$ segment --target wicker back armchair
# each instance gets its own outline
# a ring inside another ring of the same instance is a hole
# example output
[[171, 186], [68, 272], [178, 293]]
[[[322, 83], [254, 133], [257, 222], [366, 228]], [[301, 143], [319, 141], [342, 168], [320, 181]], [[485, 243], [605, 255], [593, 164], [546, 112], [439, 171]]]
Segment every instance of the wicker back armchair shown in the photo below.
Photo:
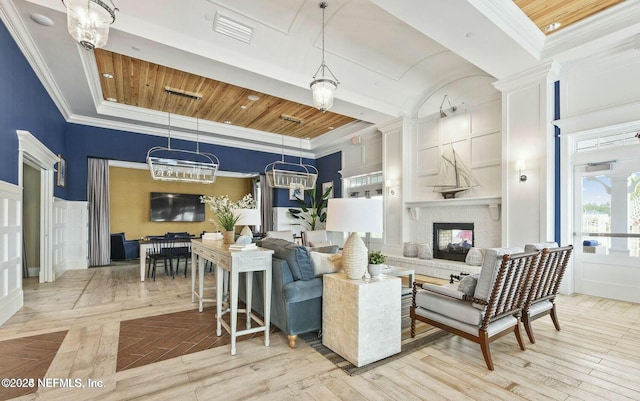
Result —
[[[521, 349], [525, 350], [520, 331], [520, 317], [531, 287], [534, 272], [539, 264], [541, 252], [533, 252], [509, 254], [513, 250], [499, 249], [487, 249], [481, 272], [473, 289], [463, 292], [451, 287], [414, 283], [412, 305], [410, 309], [411, 325], [411, 333], [414, 337], [416, 320], [422, 321], [477, 343], [480, 345], [487, 369], [494, 370], [489, 344], [496, 339], [513, 332]], [[473, 280], [474, 276], [469, 276], [465, 280]], [[521, 252], [522, 248], [515, 250]]]
[[569, 246], [554, 248], [544, 248], [542, 251], [542, 257], [540, 265], [533, 279], [531, 290], [523, 308], [522, 321], [529, 339], [531, 343], [535, 343], [531, 322], [534, 320], [546, 315], [550, 315], [556, 329], [560, 332], [560, 327], [557, 315], [555, 300], [562, 279], [568, 264], [574, 246]]

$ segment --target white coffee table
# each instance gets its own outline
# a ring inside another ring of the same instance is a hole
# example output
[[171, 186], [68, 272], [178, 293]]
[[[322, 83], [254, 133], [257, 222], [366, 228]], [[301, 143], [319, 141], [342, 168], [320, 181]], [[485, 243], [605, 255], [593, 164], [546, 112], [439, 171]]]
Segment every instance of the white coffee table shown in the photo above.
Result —
[[409, 281], [409, 286], [402, 286], [402, 295], [410, 294], [412, 291], [413, 282], [415, 281], [415, 271], [412, 269], [402, 268], [393, 266], [385, 265], [387, 266], [382, 268], [381, 273], [391, 276], [399, 277], [403, 276], [407, 276]]

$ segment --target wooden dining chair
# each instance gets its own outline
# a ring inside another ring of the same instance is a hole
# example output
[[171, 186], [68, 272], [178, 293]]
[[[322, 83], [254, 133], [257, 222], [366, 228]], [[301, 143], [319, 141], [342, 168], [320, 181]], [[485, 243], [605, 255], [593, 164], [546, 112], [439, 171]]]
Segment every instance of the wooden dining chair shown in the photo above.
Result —
[[151, 273], [155, 282], [157, 264], [160, 259], [163, 263], [165, 268], [165, 273], [169, 274], [175, 279], [175, 275], [173, 269], [172, 256], [170, 248], [172, 244], [163, 237], [158, 237], [151, 239], [151, 245], [149, 248], [147, 255], [148, 264], [147, 273], [147, 277], [149, 277]]

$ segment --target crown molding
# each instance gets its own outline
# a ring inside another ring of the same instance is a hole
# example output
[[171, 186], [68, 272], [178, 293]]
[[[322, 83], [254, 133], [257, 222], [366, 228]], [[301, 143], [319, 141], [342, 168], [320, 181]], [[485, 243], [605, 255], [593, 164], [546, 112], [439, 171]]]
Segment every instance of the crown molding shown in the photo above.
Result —
[[632, 102], [630, 103], [592, 110], [566, 116], [558, 120], [553, 121], [553, 124], [561, 129], [561, 135], [586, 134], [600, 132], [615, 132], [637, 130], [640, 125], [640, 102]]
[[616, 43], [638, 32], [640, 25], [640, 8], [637, 1], [625, 1], [613, 7], [599, 13], [597, 18], [588, 18], [583, 20], [547, 37], [545, 45], [541, 55], [543, 59], [555, 58], [563, 53], [584, 54], [590, 54], [599, 49], [609, 48]]
[[38, 162], [38, 166], [44, 169], [51, 170], [55, 164], [59, 161], [58, 157], [28, 131], [24, 130], [16, 130], [19, 143], [19, 150], [22, 152], [26, 152], [33, 156]]
[[66, 120], [72, 114], [69, 106], [65, 100], [63, 95], [41, 54], [35, 45], [33, 39], [24, 25], [20, 16], [12, 1], [8, 0], [0, 0], [0, 18], [4, 23], [13, 39], [54, 103]]
[[352, 137], [359, 136], [366, 136], [377, 131], [373, 124], [361, 121], [355, 121], [321, 136], [311, 140], [311, 149], [317, 158], [323, 157], [340, 151], [350, 142]]
[[[242, 138], [242, 136], [236, 135], [235, 139], [213, 133], [202, 134], [206, 131], [200, 131], [198, 137], [198, 142], [221, 146], [225, 146], [263, 152], [272, 153], [279, 155], [283, 153], [288, 156], [300, 157], [313, 159], [315, 155], [314, 153], [296, 148], [294, 142], [297, 138], [284, 137], [285, 141], [285, 148], [281, 145], [252, 142]], [[149, 135], [168, 138], [168, 129], [140, 125], [126, 122], [109, 120], [76, 115], [72, 115], [67, 121], [69, 123], [96, 127]], [[195, 142], [196, 138], [194, 133], [181, 131], [172, 126], [171, 135], [172, 139], [177, 139]], [[200, 123], [200, 128], [204, 125]]]
[[403, 125], [405, 118], [406, 117], [399, 117], [388, 121], [384, 123], [378, 124], [376, 126], [377, 129], [384, 134], [386, 134], [394, 132], [401, 129]]
[[560, 63], [548, 61], [540, 64], [534, 67], [498, 81], [494, 82], [494, 87], [504, 93], [512, 92], [538, 83], [543, 79], [548, 82], [556, 80], [559, 73]]
[[497, 1], [475, 0], [466, 0], [470, 4], [491, 21], [523, 48], [526, 51], [538, 60], [540, 60], [542, 51], [545, 45], [546, 38], [544, 33], [531, 21], [513, 1]]

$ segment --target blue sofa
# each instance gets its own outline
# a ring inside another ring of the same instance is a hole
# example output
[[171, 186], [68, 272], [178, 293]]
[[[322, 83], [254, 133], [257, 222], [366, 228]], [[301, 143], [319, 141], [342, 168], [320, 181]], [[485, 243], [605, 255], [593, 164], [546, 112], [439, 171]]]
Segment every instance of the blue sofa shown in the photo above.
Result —
[[[297, 335], [322, 329], [322, 300], [323, 284], [322, 277], [315, 277], [308, 248], [282, 239], [267, 238], [257, 244], [262, 247], [274, 250], [272, 265], [271, 323], [277, 327], [288, 336], [290, 348], [295, 348]], [[254, 273], [252, 297], [252, 309], [262, 317], [264, 312], [263, 297], [263, 283], [262, 272]], [[244, 276], [239, 284], [239, 296], [242, 301], [246, 300], [245, 295]]]
[[135, 259], [139, 257], [139, 244], [138, 240], [126, 240], [124, 231], [121, 233], [112, 233], [110, 241], [111, 241], [111, 260], [120, 260]]

